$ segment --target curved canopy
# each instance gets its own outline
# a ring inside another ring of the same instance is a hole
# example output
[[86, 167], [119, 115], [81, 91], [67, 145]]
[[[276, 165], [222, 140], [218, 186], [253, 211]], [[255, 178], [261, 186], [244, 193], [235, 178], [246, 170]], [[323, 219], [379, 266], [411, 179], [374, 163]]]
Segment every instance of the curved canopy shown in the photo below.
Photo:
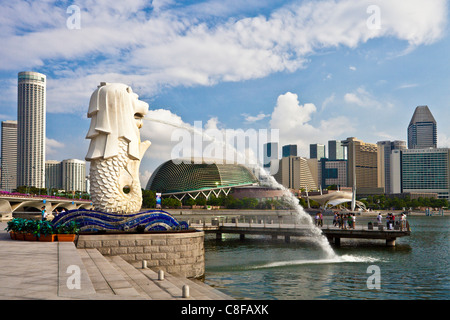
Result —
[[321, 205], [323, 206], [331, 201], [333, 201], [338, 200], [343, 202], [340, 203], [351, 201], [352, 199], [352, 192], [338, 191], [329, 193], [326, 194], [313, 196], [309, 196], [309, 198], [317, 202]]
[[239, 186], [252, 185], [258, 183], [257, 179], [248, 168], [239, 164], [219, 164], [202, 161], [189, 162], [178, 159], [168, 161], [159, 166], [152, 175], [148, 182], [146, 189], [167, 194], [193, 192], [223, 188], [227, 188]]
[[[309, 198], [317, 202], [323, 207], [325, 208], [330, 207], [334, 207], [344, 203], [351, 202], [353, 193], [351, 192], [340, 191], [336, 191], [336, 192], [329, 193], [321, 195], [314, 196], [310, 196]], [[365, 206], [362, 202], [358, 201], [355, 201], [356, 206], [357, 206], [365, 211], [367, 210]]]

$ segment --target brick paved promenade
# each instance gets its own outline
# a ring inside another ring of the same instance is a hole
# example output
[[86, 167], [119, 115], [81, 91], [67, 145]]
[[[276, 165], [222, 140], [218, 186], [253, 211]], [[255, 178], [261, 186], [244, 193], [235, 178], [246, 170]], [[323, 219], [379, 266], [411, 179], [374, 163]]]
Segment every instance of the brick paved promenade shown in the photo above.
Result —
[[[5, 230], [6, 223], [2, 222], [0, 226], [0, 300], [23, 299], [38, 299], [63, 300], [72, 299], [93, 300], [97, 299], [106, 300], [187, 300], [191, 299], [204, 300], [231, 300], [232, 298], [201, 282], [170, 274], [165, 274], [164, 280], [159, 280], [156, 272], [149, 269], [140, 269], [134, 267], [119, 257], [104, 256], [95, 249], [77, 249], [73, 243], [61, 242], [12, 241]], [[190, 298], [182, 298], [182, 289], [183, 285], [189, 285]], [[80, 274], [79, 280], [80, 288], [69, 288], [76, 284], [74, 277], [76, 273]]]

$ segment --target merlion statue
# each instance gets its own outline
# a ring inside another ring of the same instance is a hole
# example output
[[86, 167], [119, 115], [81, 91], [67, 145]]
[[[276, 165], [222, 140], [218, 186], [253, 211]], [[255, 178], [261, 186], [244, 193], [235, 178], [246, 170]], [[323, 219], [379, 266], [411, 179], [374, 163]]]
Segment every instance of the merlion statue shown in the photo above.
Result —
[[142, 120], [149, 108], [148, 104], [138, 99], [138, 95], [134, 93], [129, 86], [117, 83], [106, 83], [102, 82], [92, 94], [89, 105], [88, 116], [92, 120], [86, 138], [91, 140], [88, 152], [85, 159], [90, 162], [90, 187], [91, 197], [94, 207], [98, 210], [109, 213], [137, 213], [141, 209], [142, 201], [142, 194], [139, 176], [139, 168], [141, 159], [151, 143], [147, 141], [141, 142], [139, 130], [142, 126]]

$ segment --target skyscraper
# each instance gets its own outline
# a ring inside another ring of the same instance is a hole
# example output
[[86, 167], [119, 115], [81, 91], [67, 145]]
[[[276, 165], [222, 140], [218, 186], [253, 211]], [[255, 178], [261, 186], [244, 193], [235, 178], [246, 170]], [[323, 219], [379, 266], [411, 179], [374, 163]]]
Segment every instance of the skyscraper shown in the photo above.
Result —
[[328, 156], [329, 160], [341, 160], [346, 159], [345, 154], [345, 148], [341, 140], [331, 140], [329, 141], [328, 142]]
[[325, 145], [321, 144], [310, 144], [310, 158], [312, 159], [316, 159], [320, 160], [321, 158], [325, 158]]
[[269, 170], [270, 172], [271, 162], [274, 161], [278, 161], [278, 143], [276, 142], [270, 142], [263, 145], [264, 151], [263, 149], [264, 153], [263, 155], [264, 159], [263, 167]]
[[46, 171], [46, 188], [57, 189], [63, 189], [68, 192], [71, 191], [86, 191], [86, 162], [82, 160], [74, 159], [67, 159], [62, 161], [50, 160], [45, 161]]
[[85, 181], [86, 177], [86, 165], [85, 161], [80, 160], [76, 159], [68, 159], [62, 161], [62, 185], [64, 190], [69, 191], [81, 191], [86, 192], [86, 185]]
[[428, 107], [429, 106], [417, 106], [408, 127], [408, 149], [437, 148], [437, 125], [435, 120]]
[[377, 142], [380, 151], [382, 151], [382, 157], [380, 157], [382, 164], [381, 169], [384, 169], [384, 172], [379, 172], [379, 174], [384, 175], [383, 182], [384, 180], [385, 193], [388, 194], [394, 193], [391, 189], [391, 162], [396, 161], [395, 155], [393, 160], [391, 161], [393, 150], [406, 150], [406, 141], [395, 140], [397, 141], [381, 141]]
[[279, 160], [279, 167], [278, 171], [273, 177], [281, 184], [287, 188], [294, 189], [298, 190], [304, 188], [310, 190], [316, 190], [318, 187], [318, 161], [315, 159], [308, 159], [301, 157], [293, 156], [284, 157]]
[[46, 126], [46, 75], [35, 72], [20, 72], [18, 75], [18, 114], [17, 119], [18, 123], [17, 150], [17, 186], [32, 186], [41, 188], [45, 188], [45, 148]]
[[347, 164], [348, 168], [347, 173], [347, 186], [353, 186], [355, 181], [357, 191], [361, 194], [372, 194], [385, 193], [383, 188], [384, 174], [384, 168], [383, 163], [381, 160], [384, 155], [383, 149], [379, 149], [378, 144], [366, 143], [353, 137], [351, 137], [344, 141], [343, 142], [347, 149], [347, 153], [348, 159]]
[[402, 192], [429, 193], [437, 193], [439, 198], [450, 199], [450, 148], [429, 148], [427, 149], [413, 149], [403, 150], [401, 158], [402, 184]]
[[46, 188], [51, 189], [62, 189], [62, 165], [61, 161], [51, 160], [47, 160], [45, 163], [45, 182]]
[[282, 157], [297, 156], [297, 145], [286, 145], [282, 147]]
[[347, 160], [344, 159], [332, 160], [325, 158], [323, 158], [318, 161], [318, 180], [319, 184], [322, 188], [326, 188], [332, 185], [335, 185], [341, 187], [347, 187]]
[[1, 166], [2, 172], [1, 176], [0, 189], [10, 192], [17, 187], [16, 183], [17, 181], [16, 176], [17, 178], [17, 121], [7, 120], [9, 121], [2, 121], [1, 126]]

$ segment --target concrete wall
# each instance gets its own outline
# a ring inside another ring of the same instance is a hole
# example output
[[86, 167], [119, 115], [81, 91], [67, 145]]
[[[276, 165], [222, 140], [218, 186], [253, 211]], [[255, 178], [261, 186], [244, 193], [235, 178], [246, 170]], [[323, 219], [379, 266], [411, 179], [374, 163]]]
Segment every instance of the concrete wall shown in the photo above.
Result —
[[189, 278], [199, 278], [204, 276], [205, 268], [204, 232], [199, 231], [197, 232], [177, 233], [145, 234], [110, 234], [88, 235], [79, 235], [77, 243], [77, 248], [97, 248], [103, 255], [120, 256], [125, 260], [137, 267], [142, 267], [142, 260], [147, 260], [147, 267], [156, 271], [161, 270], [169, 273], [182, 275]]

